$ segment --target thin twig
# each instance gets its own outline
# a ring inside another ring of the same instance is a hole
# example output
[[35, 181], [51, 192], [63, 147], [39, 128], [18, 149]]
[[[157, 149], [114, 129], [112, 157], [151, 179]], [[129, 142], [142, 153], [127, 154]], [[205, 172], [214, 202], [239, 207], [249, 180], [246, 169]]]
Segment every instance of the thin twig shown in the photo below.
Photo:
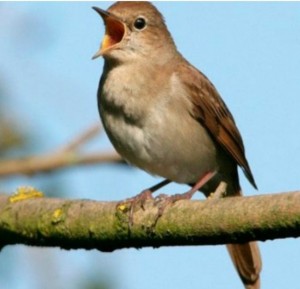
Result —
[[66, 145], [49, 153], [38, 156], [31, 156], [19, 159], [12, 160], [8, 160], [0, 162], [0, 178], [15, 175], [35, 175], [33, 174], [48, 172], [59, 169], [74, 166], [92, 164], [116, 162], [124, 162], [120, 156], [115, 152], [84, 153], [78, 152], [79, 148], [89, 140], [94, 137], [101, 131], [101, 126], [97, 125], [94, 125], [79, 135], [77, 136]]
[[68, 143], [58, 150], [58, 152], [67, 152], [73, 151], [77, 149], [84, 144], [89, 141], [93, 138], [98, 134], [100, 133], [102, 128], [101, 125], [97, 124], [95, 124], [87, 129], [82, 133], [80, 134]]

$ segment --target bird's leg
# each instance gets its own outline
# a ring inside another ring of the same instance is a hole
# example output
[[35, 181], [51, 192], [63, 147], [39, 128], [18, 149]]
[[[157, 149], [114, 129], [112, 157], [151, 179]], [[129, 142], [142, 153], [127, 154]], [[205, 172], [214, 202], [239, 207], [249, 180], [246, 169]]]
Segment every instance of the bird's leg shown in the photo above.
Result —
[[159, 201], [158, 202], [162, 201], [162, 203], [159, 208], [157, 216], [153, 226], [154, 227], [161, 216], [162, 216], [165, 209], [168, 205], [173, 204], [178, 201], [181, 200], [190, 200], [197, 191], [216, 175], [217, 171], [213, 171], [207, 173], [202, 176], [192, 188], [188, 191], [182, 194], [177, 194], [169, 196], [164, 195], [160, 195], [155, 198]]
[[171, 181], [167, 179], [166, 179], [155, 185], [142, 191], [142, 192], [135, 196], [127, 199], [123, 201], [118, 202], [117, 207], [118, 208], [120, 208], [121, 205], [126, 203], [130, 203], [129, 222], [129, 224], [130, 228], [133, 224], [133, 218], [134, 208], [139, 204], [142, 209], [144, 209], [144, 205], [147, 200], [149, 199], [153, 199], [153, 198], [152, 194], [159, 189], [164, 186], [170, 183]]
[[141, 206], [144, 210], [144, 205], [146, 200], [149, 199], [153, 199], [153, 198], [152, 194], [164, 186], [170, 183], [171, 181], [166, 179], [159, 183], [153, 186], [142, 191], [142, 192], [135, 196], [126, 200], [128, 203], [128, 201], [132, 203], [141, 203]]

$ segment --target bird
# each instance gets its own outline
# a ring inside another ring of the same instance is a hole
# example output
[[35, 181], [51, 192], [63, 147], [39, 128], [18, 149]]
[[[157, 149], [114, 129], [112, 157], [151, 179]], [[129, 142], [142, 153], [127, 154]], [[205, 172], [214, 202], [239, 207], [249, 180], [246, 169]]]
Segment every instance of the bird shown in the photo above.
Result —
[[[106, 132], [116, 151], [129, 163], [151, 174], [163, 177], [165, 180], [153, 187], [142, 192], [148, 194], [171, 182], [191, 185], [191, 189], [182, 195], [182, 198], [191, 198], [199, 189], [207, 197], [223, 182], [227, 184], [226, 197], [243, 196], [239, 182], [238, 167], [240, 167], [253, 187], [257, 188], [253, 175], [245, 155], [243, 140], [232, 115], [215, 87], [207, 77], [184, 58], [178, 50], [165, 22], [164, 17], [151, 2], [137, 1], [120, 1], [113, 4], [106, 10], [96, 7], [92, 7], [103, 19], [105, 27], [105, 34], [99, 49], [92, 59], [102, 56], [105, 60], [97, 94], [100, 117]], [[237, 244], [228, 244], [227, 248], [234, 265], [246, 289], [260, 289], [261, 255], [256, 241]], [[181, 198], [176, 195], [175, 201]]]

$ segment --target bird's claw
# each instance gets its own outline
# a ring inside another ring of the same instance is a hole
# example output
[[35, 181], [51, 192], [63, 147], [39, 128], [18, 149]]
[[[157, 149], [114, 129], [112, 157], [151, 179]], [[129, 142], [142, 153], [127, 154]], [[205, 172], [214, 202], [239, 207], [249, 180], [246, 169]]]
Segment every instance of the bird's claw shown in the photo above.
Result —
[[135, 196], [124, 200], [117, 203], [117, 207], [118, 209], [122, 208], [122, 206], [126, 205], [127, 208], [129, 203], [129, 229], [133, 226], [134, 222], [134, 218], [133, 217], [135, 209], [135, 208], [139, 207], [145, 210], [145, 204], [147, 200], [152, 199], [153, 199], [152, 192], [151, 190], [145, 190]]

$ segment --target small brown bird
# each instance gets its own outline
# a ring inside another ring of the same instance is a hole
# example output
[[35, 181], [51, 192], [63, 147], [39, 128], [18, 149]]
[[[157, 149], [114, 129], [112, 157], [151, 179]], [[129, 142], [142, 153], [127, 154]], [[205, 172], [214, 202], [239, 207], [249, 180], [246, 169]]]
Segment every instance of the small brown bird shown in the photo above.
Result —
[[[129, 2], [124, 1], [113, 4], [107, 11], [93, 7], [103, 18], [106, 30], [100, 49], [94, 57], [103, 56], [105, 60], [104, 67], [98, 90], [98, 102], [100, 114], [104, 127], [115, 149], [130, 163], [152, 174], [164, 177], [165, 181], [151, 188], [151, 192], [171, 181], [192, 185], [192, 189], [181, 196], [190, 198], [199, 189], [207, 196], [217, 188], [221, 181], [227, 183], [227, 196], [242, 196], [236, 167], [240, 166], [251, 184], [256, 188], [254, 179], [245, 155], [243, 141], [232, 116], [216, 89], [207, 77], [190, 64], [178, 51], [159, 11], [150, 2]], [[260, 289], [259, 274], [261, 270], [261, 260], [259, 250], [256, 242], [232, 244], [227, 245], [232, 260], [244, 284], [247, 289]]]

